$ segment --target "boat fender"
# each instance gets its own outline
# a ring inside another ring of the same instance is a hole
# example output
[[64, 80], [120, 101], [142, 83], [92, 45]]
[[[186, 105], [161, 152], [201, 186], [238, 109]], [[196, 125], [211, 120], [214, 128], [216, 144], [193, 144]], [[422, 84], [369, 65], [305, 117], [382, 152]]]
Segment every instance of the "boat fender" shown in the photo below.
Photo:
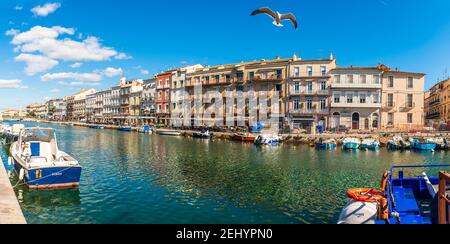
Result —
[[383, 220], [387, 223], [385, 224], [390, 224], [389, 219], [389, 207], [388, 200], [385, 198], [381, 198], [380, 201], [378, 212], [379, 219]]
[[12, 158], [10, 157], [8, 157], [8, 166], [11, 166], [12, 164]]
[[24, 179], [25, 173], [24, 169], [22, 167], [19, 172], [19, 180], [22, 181]]
[[386, 170], [383, 175], [381, 182], [380, 189], [380, 191], [384, 193], [385, 192], [386, 192], [388, 180], [389, 174], [387, 170]]

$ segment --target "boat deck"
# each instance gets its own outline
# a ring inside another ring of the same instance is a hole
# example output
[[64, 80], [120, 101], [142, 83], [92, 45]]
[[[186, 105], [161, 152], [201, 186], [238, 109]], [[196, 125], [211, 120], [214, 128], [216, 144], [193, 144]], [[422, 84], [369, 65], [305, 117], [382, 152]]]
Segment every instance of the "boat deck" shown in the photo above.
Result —
[[395, 186], [397, 187], [393, 187], [393, 195], [397, 205], [397, 211], [401, 216], [401, 222], [409, 224], [432, 224], [431, 216], [427, 216], [423, 214], [423, 210], [420, 208], [419, 204], [416, 199], [414, 192], [412, 188], [400, 186]]

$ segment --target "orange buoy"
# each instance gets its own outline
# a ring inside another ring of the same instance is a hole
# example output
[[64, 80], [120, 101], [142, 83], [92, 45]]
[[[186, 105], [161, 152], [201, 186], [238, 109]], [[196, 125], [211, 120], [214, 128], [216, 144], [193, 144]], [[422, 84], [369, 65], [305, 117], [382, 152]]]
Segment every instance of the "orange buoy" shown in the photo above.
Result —
[[352, 199], [359, 202], [368, 202], [372, 203], [379, 202], [382, 198], [383, 200], [384, 196], [383, 192], [370, 188], [352, 188], [354, 189], [349, 189], [347, 192], [347, 196]]

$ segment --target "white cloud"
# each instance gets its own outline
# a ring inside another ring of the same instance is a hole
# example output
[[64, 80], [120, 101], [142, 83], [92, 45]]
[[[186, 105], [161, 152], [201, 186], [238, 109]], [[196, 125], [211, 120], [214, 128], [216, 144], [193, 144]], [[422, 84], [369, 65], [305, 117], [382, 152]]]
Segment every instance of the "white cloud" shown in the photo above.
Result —
[[145, 69], [141, 70], [141, 74], [144, 75], [148, 75], [149, 73], [149, 71], [147, 70], [143, 70]]
[[77, 62], [71, 65], [69, 66], [72, 68], [80, 68], [83, 64], [79, 62]]
[[14, 58], [16, 62], [24, 62], [26, 63], [25, 72], [27, 75], [32, 76], [38, 73], [41, 73], [51, 69], [58, 65], [59, 61], [43, 56], [39, 55], [27, 54], [21, 54]]
[[56, 89], [56, 88], [49, 91], [52, 93], [58, 93], [62, 90], [59, 89]]
[[22, 81], [18, 79], [4, 80], [6, 79], [0, 79], [0, 88], [12, 88], [17, 89], [19, 88], [24, 89], [28, 88], [27, 86], [23, 86], [22, 83]]
[[73, 28], [66, 28], [59, 26], [55, 26], [51, 28], [44, 27], [40, 26], [34, 26], [36, 27], [32, 27], [29, 31], [23, 32], [19, 34], [15, 35], [11, 43], [15, 45], [19, 45], [32, 43], [36, 41], [48, 39], [55, 39], [59, 36], [63, 34], [73, 35], [75, 31]]
[[63, 80], [72, 80], [78, 82], [98, 82], [102, 80], [102, 76], [100, 74], [94, 73], [81, 73], [68, 72], [64, 72], [60, 73], [48, 73], [40, 77], [42, 81]]
[[15, 6], [14, 10], [15, 9], [17, 11], [19, 11], [23, 9], [23, 6]]
[[117, 54], [114, 58], [118, 60], [128, 60], [133, 58], [133, 57], [128, 55], [124, 53], [120, 53], [118, 54]]
[[6, 31], [5, 35], [8, 36], [15, 36], [19, 34], [20, 32], [19, 30], [15, 29], [11, 29], [7, 31]]
[[41, 6], [41, 5], [35, 7], [31, 9], [31, 12], [33, 12], [35, 16], [40, 16], [44, 17], [49, 15], [49, 14], [53, 13], [62, 6], [61, 5], [60, 3], [48, 3], [46, 4]]
[[102, 70], [102, 74], [103, 74], [108, 77], [112, 77], [119, 76], [123, 74], [123, 70], [120, 68], [115, 68], [110, 67], [106, 68], [103, 72]]
[[67, 86], [99, 86], [100, 84], [101, 83], [95, 82], [85, 82], [81, 81], [71, 82], [67, 82], [62, 81], [58, 82], [59, 84]]

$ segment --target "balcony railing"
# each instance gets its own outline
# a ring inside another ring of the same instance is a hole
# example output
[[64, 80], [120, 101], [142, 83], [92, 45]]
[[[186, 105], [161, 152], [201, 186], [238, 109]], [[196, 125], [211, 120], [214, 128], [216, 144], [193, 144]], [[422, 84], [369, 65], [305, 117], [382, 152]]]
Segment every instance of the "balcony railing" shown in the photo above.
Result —
[[388, 108], [394, 108], [395, 106], [395, 102], [388, 102], [386, 103], [385, 103], [383, 107]]
[[426, 115], [426, 119], [432, 119], [439, 118], [440, 116], [440, 112], [436, 112], [432, 113], [429, 113]]
[[292, 114], [303, 114], [307, 115], [314, 114], [329, 114], [329, 109], [317, 109], [311, 108], [313, 109], [291, 109], [290, 112]]
[[440, 103], [440, 100], [437, 100], [430, 102], [429, 105], [432, 106]]
[[265, 75], [267, 76], [260, 75], [256, 75], [252, 77], [249, 77], [249, 80], [252, 81], [273, 81], [278, 82], [283, 80], [283, 76], [280, 74], [275, 75], [275, 74], [273, 75]]
[[297, 78], [314, 77], [329, 77], [329, 74], [326, 72], [305, 72], [295, 73], [295, 72], [290, 74], [290, 78]]
[[415, 103], [413, 102], [409, 102], [405, 104], [401, 107], [404, 109], [412, 109], [416, 107]]

